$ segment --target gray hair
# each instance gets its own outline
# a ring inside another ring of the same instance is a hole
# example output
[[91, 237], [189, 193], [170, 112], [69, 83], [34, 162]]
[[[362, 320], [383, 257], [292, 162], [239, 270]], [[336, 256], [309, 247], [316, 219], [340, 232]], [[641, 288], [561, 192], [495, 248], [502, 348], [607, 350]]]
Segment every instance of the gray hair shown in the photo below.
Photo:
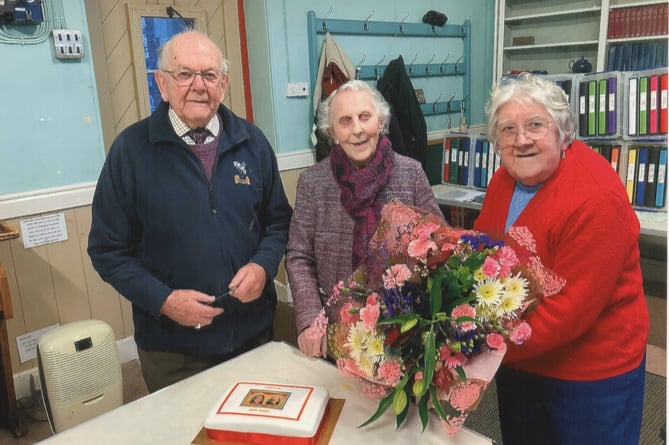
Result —
[[378, 90], [362, 80], [352, 80], [343, 84], [329, 95], [325, 100], [321, 102], [318, 108], [318, 117], [317, 128], [327, 137], [330, 142], [334, 142], [331, 132], [333, 125], [331, 113], [331, 104], [334, 97], [338, 94], [346, 90], [361, 91], [365, 91], [370, 94], [375, 112], [382, 124], [380, 134], [387, 134], [391, 113], [390, 107], [384, 98]]
[[577, 122], [570, 107], [567, 96], [563, 89], [553, 82], [529, 73], [521, 73], [514, 79], [505, 79], [494, 86], [491, 91], [489, 101], [486, 110], [488, 121], [487, 131], [489, 140], [495, 143], [500, 110], [503, 106], [510, 102], [515, 102], [523, 104], [535, 103], [544, 106], [558, 129], [561, 143], [567, 145], [573, 141], [577, 127]]
[[185, 34], [197, 34], [211, 42], [218, 50], [218, 54], [220, 61], [220, 70], [223, 75], [227, 75], [229, 71], [229, 61], [224, 56], [219, 46], [209, 37], [200, 31], [194, 30], [186, 30], [172, 36], [160, 46], [159, 50], [157, 63], [158, 69], [163, 71], [168, 69], [169, 60], [171, 58], [173, 42], [179, 37]]

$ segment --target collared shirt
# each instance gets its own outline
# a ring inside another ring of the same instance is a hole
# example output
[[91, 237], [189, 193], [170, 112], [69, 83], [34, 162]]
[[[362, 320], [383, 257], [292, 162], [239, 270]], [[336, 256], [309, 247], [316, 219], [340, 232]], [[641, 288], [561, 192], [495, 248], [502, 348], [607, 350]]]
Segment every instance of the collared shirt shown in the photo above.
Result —
[[[170, 105], [169, 112], [169, 119], [177, 135], [178, 135], [189, 145], [195, 145], [195, 141], [187, 133], [192, 129], [181, 120]], [[218, 115], [214, 115], [205, 128], [210, 132], [205, 141], [205, 143], [209, 143], [213, 141], [218, 134], [220, 129], [220, 124]]]

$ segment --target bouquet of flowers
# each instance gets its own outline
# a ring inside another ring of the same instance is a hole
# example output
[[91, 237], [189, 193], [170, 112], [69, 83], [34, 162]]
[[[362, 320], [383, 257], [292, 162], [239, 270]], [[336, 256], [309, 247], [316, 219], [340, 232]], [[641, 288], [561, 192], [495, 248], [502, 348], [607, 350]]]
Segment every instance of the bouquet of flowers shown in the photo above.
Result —
[[373, 422], [392, 406], [398, 428], [407, 416], [412, 399], [417, 406], [423, 428], [427, 425], [430, 407], [434, 409], [447, 433], [452, 436], [458, 432], [469, 412], [475, 410], [486, 388], [500, 365], [508, 340], [520, 345], [531, 336], [531, 328], [522, 318], [542, 297], [556, 293], [565, 282], [543, 267], [534, 250], [534, 240], [526, 228], [511, 228], [506, 241], [492, 241], [487, 235], [446, 225], [440, 219], [421, 210], [393, 201], [384, 207], [379, 226], [372, 239], [368, 259], [345, 281], [338, 282], [328, 304], [338, 308], [339, 320], [331, 320], [328, 329], [328, 347], [342, 373], [358, 378], [364, 393], [381, 398], [378, 409], [362, 426]]

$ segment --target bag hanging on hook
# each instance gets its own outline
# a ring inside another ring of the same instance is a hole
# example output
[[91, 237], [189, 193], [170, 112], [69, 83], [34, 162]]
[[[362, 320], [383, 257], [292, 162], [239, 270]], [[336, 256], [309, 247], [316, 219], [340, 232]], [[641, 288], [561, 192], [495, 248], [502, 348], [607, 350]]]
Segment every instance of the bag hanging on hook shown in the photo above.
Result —
[[435, 26], [439, 26], [440, 27], [444, 25], [448, 21], [446, 14], [433, 10], [428, 10], [422, 18], [422, 22]]

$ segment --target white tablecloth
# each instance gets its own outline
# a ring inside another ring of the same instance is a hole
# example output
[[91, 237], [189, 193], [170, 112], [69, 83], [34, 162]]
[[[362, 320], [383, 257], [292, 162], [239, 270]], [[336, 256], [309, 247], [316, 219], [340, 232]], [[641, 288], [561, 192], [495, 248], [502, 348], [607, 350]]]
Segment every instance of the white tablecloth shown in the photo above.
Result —
[[449, 439], [441, 427], [434, 412], [425, 431], [421, 433], [421, 425], [417, 411], [412, 408], [406, 421], [399, 430], [395, 431], [395, 417], [390, 409], [372, 425], [362, 428], [356, 428], [376, 411], [377, 401], [358, 394], [358, 383], [353, 379], [340, 375], [335, 367], [325, 361], [304, 356], [300, 351], [285, 343], [271, 342], [227, 362], [83, 423], [41, 442], [45, 444], [90, 445], [118, 444], [189, 445], [202, 428], [206, 415], [228, 387], [238, 380], [314, 385], [326, 387], [332, 397], [346, 400], [330, 442], [331, 445], [387, 445], [391, 443], [416, 444], [442, 444], [464, 445], [493, 444], [490, 439], [466, 429], [461, 430], [454, 439]]

